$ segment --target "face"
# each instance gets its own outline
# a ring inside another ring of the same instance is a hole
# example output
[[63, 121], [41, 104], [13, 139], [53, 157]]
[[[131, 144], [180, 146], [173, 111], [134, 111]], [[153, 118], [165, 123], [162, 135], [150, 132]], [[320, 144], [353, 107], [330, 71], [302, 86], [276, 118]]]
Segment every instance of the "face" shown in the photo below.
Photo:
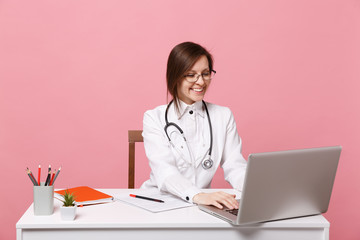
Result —
[[[184, 78], [181, 82], [178, 87], [178, 95], [179, 99], [189, 105], [193, 104], [193, 103], [198, 101], [203, 100], [206, 91], [210, 84], [210, 81], [206, 81], [201, 77], [199, 77], [199, 78], [196, 82], [192, 83], [189, 82]], [[209, 64], [207, 59], [206, 56], [201, 56], [198, 60], [189, 71], [185, 73], [185, 75], [190, 74], [199, 74], [199, 75], [205, 72], [209, 72]]]

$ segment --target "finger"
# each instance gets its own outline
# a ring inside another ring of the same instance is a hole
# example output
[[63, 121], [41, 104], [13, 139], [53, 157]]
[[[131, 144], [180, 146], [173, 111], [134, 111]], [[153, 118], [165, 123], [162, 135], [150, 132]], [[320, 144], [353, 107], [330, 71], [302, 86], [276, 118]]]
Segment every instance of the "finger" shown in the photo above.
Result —
[[236, 199], [235, 200], [234, 195], [228, 194], [227, 194], [223, 196], [224, 197], [220, 199], [220, 202], [227, 207], [231, 209], [238, 209], [238, 203]]
[[216, 201], [211, 204], [212, 205], [220, 209], [223, 209], [223, 205], [222, 205]]
[[225, 199], [222, 201], [220, 202], [225, 206], [230, 209], [232, 209], [236, 208], [236, 205], [232, 202], [227, 199]]
[[237, 209], [239, 208], [239, 204], [237, 200], [236, 202], [235, 198], [232, 202], [234, 208]]

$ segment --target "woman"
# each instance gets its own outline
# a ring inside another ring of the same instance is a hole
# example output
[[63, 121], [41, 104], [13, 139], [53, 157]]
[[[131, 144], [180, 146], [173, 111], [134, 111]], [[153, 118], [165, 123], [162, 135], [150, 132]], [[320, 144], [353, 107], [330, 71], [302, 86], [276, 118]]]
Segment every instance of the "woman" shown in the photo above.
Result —
[[174, 47], [169, 56], [167, 66], [167, 89], [173, 98], [170, 103], [145, 112], [143, 123], [143, 132], [145, 151], [150, 163], [151, 170], [150, 179], [143, 183], [142, 188], [150, 188], [157, 187], [163, 191], [169, 192], [187, 201], [199, 204], [213, 205], [219, 208], [225, 206], [231, 209], [239, 207], [234, 195], [223, 192], [203, 193], [201, 189], [210, 187], [213, 176], [219, 166], [223, 167], [225, 179], [236, 189], [241, 191], [245, 172], [246, 162], [241, 153], [241, 141], [238, 135], [235, 122], [232, 113], [228, 108], [202, 101], [215, 73], [212, 56], [206, 49], [199, 45], [191, 42], [184, 42]]

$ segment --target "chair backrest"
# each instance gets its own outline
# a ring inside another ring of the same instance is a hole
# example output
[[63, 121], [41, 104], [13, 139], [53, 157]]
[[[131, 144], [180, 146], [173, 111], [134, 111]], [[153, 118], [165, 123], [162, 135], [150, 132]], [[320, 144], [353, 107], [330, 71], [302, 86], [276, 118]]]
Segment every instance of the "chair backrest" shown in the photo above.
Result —
[[129, 130], [128, 133], [129, 153], [129, 160], [128, 179], [128, 188], [134, 188], [135, 182], [134, 184], [135, 178], [135, 143], [138, 142], [143, 142], [142, 131], [143, 130]]

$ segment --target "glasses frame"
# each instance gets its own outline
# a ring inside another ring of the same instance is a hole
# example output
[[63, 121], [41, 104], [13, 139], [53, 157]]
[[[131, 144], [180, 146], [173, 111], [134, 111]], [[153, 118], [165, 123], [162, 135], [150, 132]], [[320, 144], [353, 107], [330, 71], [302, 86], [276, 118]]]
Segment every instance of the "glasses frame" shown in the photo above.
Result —
[[214, 70], [209, 71], [212, 73], [214, 73], [212, 77], [211, 78], [206, 80], [205, 78], [204, 80], [203, 73], [201, 74], [194, 74], [195, 77], [196, 75], [196, 80], [194, 81], [189, 81], [187, 77], [187, 75], [184, 75], [185, 80], [189, 82], [190, 83], [195, 83], [199, 80], [200, 76], [201, 76], [204, 81], [208, 81], [212, 80], [216, 73], [216, 71]]

